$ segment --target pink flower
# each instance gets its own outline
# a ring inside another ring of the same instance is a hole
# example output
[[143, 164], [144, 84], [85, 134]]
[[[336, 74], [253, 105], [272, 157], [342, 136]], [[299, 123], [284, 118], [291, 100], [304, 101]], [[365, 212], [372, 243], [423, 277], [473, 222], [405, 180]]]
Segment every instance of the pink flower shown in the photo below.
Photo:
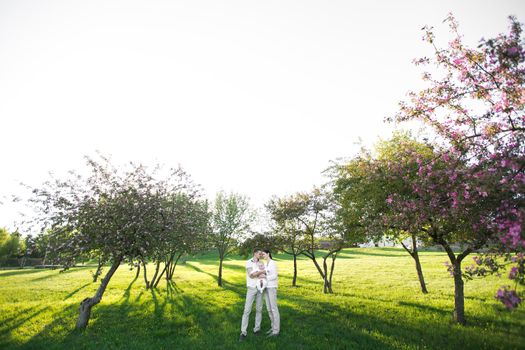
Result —
[[518, 306], [521, 302], [521, 300], [518, 296], [515, 290], [510, 290], [509, 291], [508, 286], [498, 289], [497, 293], [495, 296], [495, 298], [501, 301], [505, 306], [508, 310], [512, 310]]
[[508, 48], [506, 53], [507, 53], [508, 56], [513, 58], [518, 56], [519, 55], [519, 51], [518, 47], [514, 46], [509, 48]]
[[510, 272], [509, 273], [509, 279], [515, 279], [518, 274], [518, 268], [516, 267], [512, 267]]

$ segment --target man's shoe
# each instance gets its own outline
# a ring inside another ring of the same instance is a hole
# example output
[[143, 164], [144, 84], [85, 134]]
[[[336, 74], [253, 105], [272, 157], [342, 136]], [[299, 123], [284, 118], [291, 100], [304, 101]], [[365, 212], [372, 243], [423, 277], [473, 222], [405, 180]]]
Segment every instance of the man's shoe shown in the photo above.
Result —
[[253, 334], [258, 336], [261, 335], [261, 331], [259, 330], [255, 331], [254, 330]]
[[268, 335], [272, 333], [274, 331], [272, 329], [268, 329], [270, 330], [266, 331], [267, 336]]
[[246, 335], [241, 333], [239, 338], [239, 342], [241, 342], [245, 340], [246, 339]]
[[276, 337], [280, 334], [278, 333], [271, 333], [266, 337], [269, 338]]

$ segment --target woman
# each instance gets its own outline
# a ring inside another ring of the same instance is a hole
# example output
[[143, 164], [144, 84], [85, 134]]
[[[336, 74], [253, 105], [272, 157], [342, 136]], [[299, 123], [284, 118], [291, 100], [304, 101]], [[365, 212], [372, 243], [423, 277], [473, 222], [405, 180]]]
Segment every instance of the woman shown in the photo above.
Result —
[[277, 267], [275, 263], [272, 259], [271, 252], [267, 249], [262, 252], [262, 258], [265, 260], [267, 284], [264, 296], [265, 301], [269, 315], [271, 323], [271, 329], [268, 331], [269, 337], [278, 336], [280, 331], [280, 317], [277, 302], [277, 294], [278, 278]]

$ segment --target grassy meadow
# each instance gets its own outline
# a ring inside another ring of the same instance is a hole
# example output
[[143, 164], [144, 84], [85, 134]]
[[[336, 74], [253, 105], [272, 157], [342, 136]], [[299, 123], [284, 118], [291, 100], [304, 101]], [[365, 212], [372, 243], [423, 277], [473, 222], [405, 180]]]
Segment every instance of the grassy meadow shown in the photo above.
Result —
[[[497, 287], [508, 281], [494, 277], [466, 282], [465, 286], [467, 326], [459, 326], [451, 322], [453, 306], [453, 282], [442, 263], [448, 259], [442, 252], [425, 252], [421, 257], [429, 294], [423, 295], [420, 291], [413, 261], [403, 250], [391, 248], [345, 249], [338, 258], [334, 275], [334, 295], [322, 294], [322, 282], [311, 261], [304, 258], [299, 261], [298, 288], [291, 287], [292, 261], [287, 255], [275, 255], [279, 273], [279, 306], [281, 317], [281, 335], [275, 339], [249, 334], [245, 342], [239, 343], [238, 338], [245, 293], [244, 259], [234, 255], [224, 263], [225, 287], [216, 286], [217, 260], [213, 254], [196, 257], [177, 267], [172, 285], [162, 281], [156, 291], [145, 290], [142, 276], [134, 280], [135, 272], [123, 264], [112, 279], [100, 304], [94, 307], [88, 328], [83, 332], [74, 331], [78, 306], [82, 299], [93, 295], [99, 283], [92, 283], [91, 273], [95, 267], [80, 267], [64, 272], [32, 269], [0, 271], [0, 349], [276, 349], [525, 349], [525, 311], [523, 307], [511, 313], [493, 298]], [[263, 314], [263, 330], [269, 329], [269, 320], [265, 308]], [[254, 310], [251, 316], [249, 331], [253, 328]]]

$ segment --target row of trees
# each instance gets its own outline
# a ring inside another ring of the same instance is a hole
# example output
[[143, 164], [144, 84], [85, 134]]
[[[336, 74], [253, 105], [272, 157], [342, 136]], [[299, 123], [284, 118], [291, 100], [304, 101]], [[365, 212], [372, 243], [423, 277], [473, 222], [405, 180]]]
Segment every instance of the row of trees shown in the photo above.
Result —
[[[444, 49], [436, 45], [432, 28], [425, 27], [425, 40], [434, 48], [434, 57], [415, 60], [416, 65], [433, 66], [434, 75], [427, 71], [422, 76], [429, 86], [421, 91], [409, 93], [409, 101], [401, 103], [399, 112], [389, 122], [420, 121], [433, 138], [414, 139], [409, 133], [398, 132], [389, 140], [380, 142], [373, 150], [364, 149], [350, 160], [338, 163], [328, 170], [333, 180], [329, 185], [330, 200], [326, 195], [319, 197], [319, 190], [272, 201], [268, 206], [278, 232], [284, 237], [289, 253], [295, 257], [300, 254], [309, 256], [325, 281], [325, 291], [331, 291], [331, 275], [340, 245], [381, 239], [386, 235], [398, 241], [414, 260], [422, 292], [428, 293], [418, 254], [418, 242], [442, 246], [449, 259], [447, 268], [454, 280], [454, 319], [461, 324], [466, 324], [464, 308], [464, 280], [501, 272], [505, 265], [511, 265], [508, 276], [515, 286], [503, 286], [495, 295], [510, 310], [521, 302], [517, 287], [525, 284], [523, 219], [525, 215], [525, 54], [521, 23], [510, 16], [510, 32], [489, 40], [482, 40], [477, 48], [469, 48], [462, 41], [456, 21], [451, 14], [446, 20], [454, 37]], [[316, 234], [326, 235], [329, 239], [321, 268], [310, 248]], [[462, 265], [466, 258], [474, 252], [478, 253], [464, 270]], [[459, 243], [460, 251], [455, 251], [452, 246]], [[329, 268], [326, 260], [330, 257], [332, 262]]]
[[[182, 256], [213, 248], [219, 250], [220, 264], [218, 283], [222, 286], [222, 261], [231, 251], [241, 234], [245, 234], [253, 217], [246, 198], [240, 195], [219, 193], [212, 209], [202, 194], [201, 190], [181, 168], [164, 170], [160, 167], [149, 169], [141, 165], [130, 164], [126, 169], [114, 167], [107, 158], [102, 157], [98, 160], [87, 158], [89, 175], [83, 176], [72, 173], [68, 179], [54, 179], [33, 190], [31, 202], [39, 214], [28, 224], [33, 227], [37, 224], [44, 229], [41, 236], [46, 238], [49, 260], [66, 268], [73, 266], [81, 259], [92, 259], [98, 261], [98, 268], [94, 276], [95, 282], [105, 266], [109, 266], [95, 295], [82, 301], [76, 328], [85, 328], [88, 323], [92, 307], [99, 303], [112, 276], [121, 264], [126, 263], [137, 269], [136, 278], [142, 270], [146, 288], [156, 288], [162, 279], [172, 280], [176, 266]], [[148, 267], [151, 262], [154, 270], [148, 273]]]
[[[94, 275], [94, 283], [102, 274], [104, 266], [109, 266], [94, 296], [85, 299], [81, 302], [77, 328], [83, 328], [87, 326], [92, 308], [99, 303], [112, 277], [119, 266], [125, 263], [136, 269], [136, 279], [142, 271], [146, 289], [157, 288], [162, 278], [172, 282], [175, 269], [181, 256], [215, 248], [219, 254], [218, 286], [223, 285], [222, 270], [224, 258], [239, 248], [241, 243], [249, 244], [254, 241], [251, 226], [255, 219], [255, 212], [251, 209], [247, 198], [238, 194], [218, 193], [212, 207], [204, 197], [200, 189], [181, 168], [164, 171], [159, 167], [149, 169], [141, 165], [130, 164], [126, 169], [116, 167], [106, 158], [102, 157], [98, 160], [87, 158], [88, 176], [83, 176], [73, 173], [66, 179], [53, 179], [34, 189], [31, 202], [39, 214], [28, 224], [32, 227], [38, 225], [43, 228], [39, 240], [46, 243], [46, 252], [48, 260], [67, 269], [86, 259], [98, 261], [98, 267]], [[300, 254], [307, 256], [313, 263], [323, 280], [325, 293], [333, 293], [332, 280], [337, 254], [345, 245], [345, 234], [336, 226], [335, 203], [327, 191], [316, 189], [311, 193], [273, 199], [266, 205], [274, 223], [272, 232], [265, 235], [266, 241], [263, 245], [294, 254], [294, 285], [296, 284], [297, 270], [296, 258]], [[322, 250], [323, 254], [320, 261], [318, 252]], [[148, 266], [153, 266], [153, 271], [148, 271]]]
[[[170, 281], [181, 255], [215, 247], [219, 254], [218, 285], [222, 285], [222, 261], [244, 240], [245, 246], [267, 242], [294, 257], [293, 286], [297, 280], [297, 256], [302, 255], [310, 259], [321, 277], [325, 294], [333, 292], [332, 279], [338, 254], [343, 247], [388, 236], [399, 241], [414, 260], [423, 293], [428, 292], [419, 260], [417, 242], [436, 244], [443, 247], [449, 259], [449, 271], [454, 278], [455, 298], [454, 319], [463, 325], [466, 321], [464, 311], [464, 279], [502, 270], [497, 255], [502, 255], [513, 265], [509, 277], [517, 283], [524, 283], [524, 261], [522, 252], [525, 247], [522, 231], [525, 187], [525, 55], [520, 24], [512, 17], [510, 34], [481, 42], [476, 50], [462, 44], [455, 20], [449, 16], [448, 21], [455, 37], [444, 50], [435, 46], [435, 57], [416, 61], [417, 65], [433, 64], [443, 72], [440, 76], [423, 75], [430, 87], [419, 92], [409, 94], [410, 101], [401, 104], [400, 111], [391, 121], [419, 120], [429, 127], [435, 140], [417, 140], [407, 133], [397, 133], [389, 140], [380, 142], [374, 150], [364, 150], [350, 160], [338, 163], [329, 169], [331, 180], [325, 187], [272, 199], [265, 205], [271, 219], [271, 239], [266, 235], [254, 236], [250, 229], [254, 216], [245, 196], [219, 193], [212, 207], [205, 199], [200, 189], [182, 169], [149, 169], [132, 163], [126, 170], [115, 168], [105, 157], [98, 161], [88, 158], [89, 176], [72, 175], [66, 180], [54, 179], [33, 190], [32, 204], [39, 208], [38, 224], [46, 228], [48, 256], [65, 267], [72, 266], [80, 257], [97, 258], [100, 264], [95, 279], [105, 263], [110, 265], [95, 295], [82, 301], [77, 326], [82, 329], [87, 325], [92, 307], [99, 303], [112, 276], [120, 264], [127, 263], [142, 270], [147, 288], [155, 288], [163, 277]], [[505, 287], [498, 292], [498, 298], [511, 308], [520, 303], [516, 288]], [[462, 264], [467, 256], [488, 246], [492, 255], [477, 256], [474, 265], [462, 271]], [[432, 28], [425, 28], [427, 42], [434, 46]], [[452, 249], [453, 243], [462, 243], [463, 247], [459, 253]], [[154, 265], [153, 277], [149, 277], [147, 267], [150, 262]]]

